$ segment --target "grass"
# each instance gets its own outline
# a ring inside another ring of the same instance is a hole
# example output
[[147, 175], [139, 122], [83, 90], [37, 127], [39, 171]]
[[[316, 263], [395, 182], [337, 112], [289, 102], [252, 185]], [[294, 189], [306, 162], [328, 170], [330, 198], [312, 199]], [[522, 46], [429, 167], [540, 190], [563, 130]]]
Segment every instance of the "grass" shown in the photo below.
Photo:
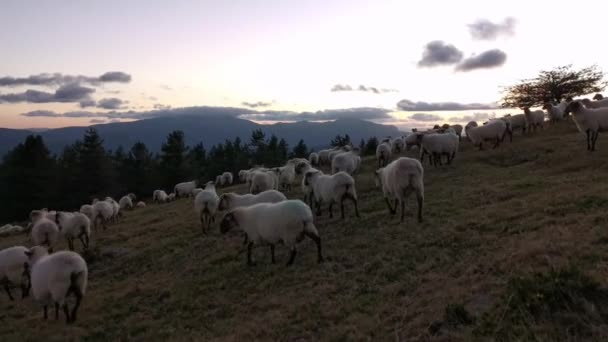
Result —
[[[452, 167], [426, 168], [425, 223], [415, 223], [415, 198], [410, 199], [405, 224], [398, 224], [399, 216], [390, 216], [373, 181], [374, 159], [365, 159], [362, 172], [356, 177], [362, 219], [355, 219], [351, 207], [347, 205], [347, 220], [328, 219], [327, 214], [315, 221], [323, 240], [326, 262], [318, 265], [313, 241], [303, 241], [294, 266], [286, 269], [288, 250], [277, 248], [277, 265], [270, 264], [269, 248], [254, 249], [255, 267], [247, 267], [240, 235], [221, 236], [218, 228], [203, 238], [190, 199], [127, 212], [121, 222], [93, 234], [93, 248], [87, 255], [90, 268], [89, 287], [76, 325], [66, 327], [63, 322], [43, 321], [41, 309], [30, 300], [10, 302], [0, 294], [0, 340], [169, 340], [242, 341], [246, 340], [331, 341], [360, 340], [453, 341], [481, 340], [598, 341], [607, 339], [605, 289], [608, 276], [608, 236], [606, 212], [608, 205], [608, 141], [599, 139], [597, 153], [586, 153], [584, 137], [576, 133], [573, 123], [565, 122], [532, 136], [515, 136], [512, 144], [507, 143], [495, 150], [478, 151], [465, 142]], [[1, 238], [0, 247], [31, 244], [26, 235]], [[243, 192], [242, 185], [224, 190]], [[302, 195], [296, 191], [287, 197], [298, 198]]]

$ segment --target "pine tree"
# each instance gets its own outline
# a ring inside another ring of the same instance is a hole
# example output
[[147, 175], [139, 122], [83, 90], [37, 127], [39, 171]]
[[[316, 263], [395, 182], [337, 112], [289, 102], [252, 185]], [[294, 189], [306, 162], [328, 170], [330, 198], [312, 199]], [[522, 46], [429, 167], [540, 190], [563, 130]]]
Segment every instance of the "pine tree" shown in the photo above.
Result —
[[364, 154], [365, 155], [375, 155], [377, 146], [378, 146], [378, 140], [376, 137], [373, 137], [369, 138], [365, 147]]
[[89, 128], [84, 135], [80, 150], [79, 164], [80, 176], [77, 183], [86, 195], [90, 197], [101, 197], [110, 196], [116, 190], [113, 171], [111, 159], [106, 152], [103, 146], [103, 141], [94, 128]]
[[300, 139], [297, 145], [294, 147], [290, 157], [293, 158], [307, 158], [309, 153], [307, 145], [306, 145], [302, 139]]
[[185, 162], [185, 153], [187, 152], [187, 148], [185, 144], [184, 135], [182, 131], [177, 130], [169, 134], [165, 143], [163, 143], [161, 147], [160, 168], [163, 186], [169, 189], [173, 189], [174, 185], [180, 182], [187, 181], [188, 172]]

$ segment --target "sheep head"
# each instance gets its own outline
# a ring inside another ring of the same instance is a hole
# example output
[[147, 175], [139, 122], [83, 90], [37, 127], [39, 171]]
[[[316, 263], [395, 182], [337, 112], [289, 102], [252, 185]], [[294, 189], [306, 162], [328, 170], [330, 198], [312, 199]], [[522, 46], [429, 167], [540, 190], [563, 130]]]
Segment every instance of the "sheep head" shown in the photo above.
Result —
[[593, 98], [593, 100], [601, 100], [603, 99], [603, 95], [599, 93], [597, 93]]
[[235, 212], [230, 212], [225, 215], [224, 216], [220, 224], [220, 230], [223, 235], [232, 229], [238, 227], [239, 225], [234, 213]]

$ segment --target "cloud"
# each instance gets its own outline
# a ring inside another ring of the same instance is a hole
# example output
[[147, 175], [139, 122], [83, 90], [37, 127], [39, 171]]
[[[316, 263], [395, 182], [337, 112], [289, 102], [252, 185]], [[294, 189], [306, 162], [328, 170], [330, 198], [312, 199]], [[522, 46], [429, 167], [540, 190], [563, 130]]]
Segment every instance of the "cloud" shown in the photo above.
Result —
[[35, 90], [27, 90], [22, 93], [0, 94], [0, 103], [6, 102], [7, 103], [16, 103], [20, 102], [39, 103], [62, 102], [80, 102], [89, 103], [91, 94], [95, 92], [95, 89], [82, 86], [76, 83], [63, 85], [53, 93], [46, 92]]
[[419, 68], [429, 67], [433, 67], [456, 64], [461, 61], [463, 57], [463, 53], [453, 45], [444, 42], [439, 40], [428, 42], [425, 48], [422, 58], [417, 64]]
[[103, 119], [93, 119], [88, 122], [94, 124], [104, 123], [107, 121]]
[[241, 104], [246, 107], [252, 108], [267, 107], [271, 106], [274, 103], [272, 102], [265, 102], [260, 101], [256, 102], [242, 102]]
[[481, 110], [496, 109], [501, 107], [496, 103], [482, 104], [484, 103], [471, 103], [465, 104], [453, 102], [439, 102], [431, 103], [419, 101], [415, 102], [410, 100], [404, 99], [397, 103], [398, 109], [404, 111], [449, 111], [472, 110]]
[[97, 107], [104, 109], [113, 110], [120, 109], [126, 102], [118, 98], [105, 98], [100, 100], [99, 100], [97, 104]]
[[54, 111], [42, 110], [35, 110], [37, 111], [32, 111], [27, 113], [23, 113], [22, 116], [31, 117], [60, 117], [63, 115], [53, 112]]
[[153, 108], [156, 110], [167, 110], [171, 108], [171, 106], [169, 105], [160, 104], [156, 103], [158, 104], [154, 104]]
[[416, 121], [426, 121], [424, 122], [431, 121], [438, 121], [442, 119], [441, 116], [435, 114], [419, 113], [415, 113], [417, 114], [410, 115], [409, 118]]
[[478, 19], [475, 23], [467, 25], [471, 34], [472, 38], [476, 40], [496, 40], [500, 36], [513, 36], [515, 33], [515, 28], [516, 22], [515, 18], [509, 17], [506, 17], [502, 23], [494, 23], [486, 19]]
[[507, 59], [507, 54], [499, 49], [493, 49], [484, 52], [478, 55], [467, 58], [457, 65], [455, 69], [456, 71], [467, 72], [479, 69], [487, 69], [499, 67], [505, 63]]
[[480, 121], [485, 120], [496, 117], [495, 113], [490, 114], [477, 112], [469, 115], [466, 115], [458, 117], [452, 117], [448, 120], [451, 122], [461, 122]]
[[333, 92], [356, 91], [367, 92], [371, 92], [376, 94], [392, 92], [399, 92], [395, 89], [393, 89], [379, 88], [370, 86], [360, 85], [356, 88], [351, 86], [347, 84], [337, 84], [332, 87], [330, 91]]
[[96, 106], [96, 101], [95, 101], [91, 99], [87, 99], [85, 100], [81, 100], [79, 104], [81, 108], [94, 107]]
[[84, 76], [80, 75], [66, 75], [59, 73], [46, 73], [24, 77], [12, 77], [8, 76], [0, 78], [0, 87], [33, 86], [60, 86], [68, 84], [80, 83], [94, 85], [98, 85], [104, 83], [116, 82], [121, 83], [127, 83], [131, 81], [131, 75], [123, 72], [115, 71], [107, 72], [97, 77]]
[[260, 121], [301, 121], [305, 120], [310, 121], [316, 121], [331, 120], [355, 118], [365, 120], [376, 120], [394, 118], [388, 114], [392, 111], [382, 108], [364, 107], [359, 108], [335, 109], [313, 112], [302, 112], [276, 111], [256, 112], [240, 115], [241, 118]]

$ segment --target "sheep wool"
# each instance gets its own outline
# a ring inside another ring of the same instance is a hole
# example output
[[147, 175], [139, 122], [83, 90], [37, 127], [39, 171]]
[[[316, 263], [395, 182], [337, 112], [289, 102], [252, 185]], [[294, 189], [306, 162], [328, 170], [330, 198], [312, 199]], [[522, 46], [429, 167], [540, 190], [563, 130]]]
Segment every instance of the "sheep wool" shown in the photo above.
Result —
[[3, 280], [4, 285], [4, 289], [11, 301], [15, 299], [10, 292], [11, 286], [20, 286], [22, 293], [22, 299], [28, 296], [30, 287], [28, 259], [26, 252], [30, 252], [28, 248], [21, 246], [15, 246], [4, 249], [0, 251], [0, 280]]
[[52, 248], [56, 243], [58, 239], [59, 235], [59, 230], [55, 222], [46, 217], [47, 211], [35, 210], [30, 213], [30, 218], [32, 222], [33, 226], [31, 232], [31, 236], [32, 240], [35, 245], [45, 245], [52, 249]]
[[390, 162], [391, 156], [391, 147], [389, 143], [385, 142], [380, 144], [379, 144], [376, 149], [376, 157], [378, 161], [378, 166], [379, 168], [385, 166]]
[[234, 193], [226, 193], [221, 196], [219, 200], [218, 210], [223, 211], [230, 210], [239, 207], [245, 207], [260, 203], [275, 203], [287, 200], [286, 196], [280, 192], [276, 190], [267, 190], [256, 195], [248, 194], [241, 195]]
[[351, 175], [355, 174], [358, 170], [361, 163], [361, 159], [358, 155], [353, 152], [344, 152], [337, 155], [333, 158], [331, 166], [332, 174], [339, 172], [345, 172]]
[[194, 190], [197, 186], [197, 181], [191, 181], [187, 182], [184, 182], [176, 184], [174, 188], [174, 192], [176, 197], [188, 197], [192, 195], [192, 190]]
[[207, 229], [210, 227], [214, 220], [215, 215], [218, 209], [219, 202], [219, 198], [217, 194], [215, 186], [213, 182], [208, 182], [205, 186], [204, 190], [197, 195], [194, 201], [194, 207], [195, 211], [198, 215], [201, 223], [201, 227], [203, 234], [207, 234]]
[[74, 239], [78, 238], [82, 244], [83, 248], [87, 249], [89, 246], [91, 232], [90, 227], [90, 219], [85, 214], [79, 213], [58, 212], [56, 222], [61, 233], [65, 238], [67, 240], [69, 249], [73, 251], [74, 249]]
[[128, 196], [123, 196], [119, 201], [120, 210], [121, 209], [133, 209], [133, 204], [132, 199], [131, 197], [127, 195]]
[[312, 187], [312, 194], [315, 200], [317, 209], [317, 215], [321, 216], [321, 204], [328, 204], [330, 218], [333, 218], [333, 204], [340, 203], [341, 214], [341, 218], [345, 219], [344, 208], [344, 202], [347, 198], [352, 201], [354, 205], [356, 217], [360, 217], [358, 209], [358, 203], [354, 180], [347, 172], [341, 172], [331, 175], [325, 175], [320, 171], [310, 171], [305, 174], [305, 185]]
[[[387, 165], [386, 167], [376, 170], [375, 175], [376, 181], [376, 185], [382, 189], [385, 201], [388, 207], [389, 213], [395, 215], [397, 208], [397, 204], [401, 205], [401, 221], [403, 224], [405, 217], [405, 205], [407, 198], [411, 192], [415, 192], [418, 204], [418, 222], [423, 222], [422, 214], [424, 199], [424, 171], [421, 163], [415, 159], [405, 157], [401, 157]], [[394, 205], [391, 205], [391, 201], [394, 201]]]
[[573, 101], [568, 106], [567, 111], [571, 111], [573, 120], [581, 133], [586, 134], [587, 142], [587, 151], [595, 151], [595, 146], [599, 133], [608, 130], [608, 107], [596, 108], [586, 108], [581, 101]]

